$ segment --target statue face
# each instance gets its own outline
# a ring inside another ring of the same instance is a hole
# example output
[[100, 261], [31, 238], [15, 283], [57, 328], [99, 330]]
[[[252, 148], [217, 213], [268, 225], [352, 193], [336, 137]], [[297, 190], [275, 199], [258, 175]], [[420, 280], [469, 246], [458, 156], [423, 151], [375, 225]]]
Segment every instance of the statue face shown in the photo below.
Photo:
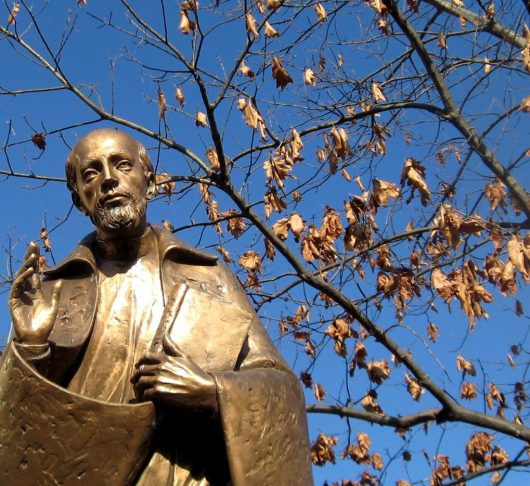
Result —
[[101, 130], [90, 134], [79, 141], [75, 148], [78, 159], [76, 166], [76, 182], [82, 208], [96, 226], [100, 234], [111, 236], [124, 236], [141, 232], [145, 229], [146, 200], [148, 196], [149, 179], [152, 175], [146, 173], [139, 159], [137, 142], [125, 133], [108, 130]]

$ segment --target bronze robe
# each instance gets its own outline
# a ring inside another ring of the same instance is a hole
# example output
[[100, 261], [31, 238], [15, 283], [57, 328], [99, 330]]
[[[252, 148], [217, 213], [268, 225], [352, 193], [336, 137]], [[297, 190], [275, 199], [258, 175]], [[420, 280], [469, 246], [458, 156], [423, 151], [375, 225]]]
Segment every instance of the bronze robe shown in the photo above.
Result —
[[[311, 470], [308, 455], [307, 428], [303, 397], [298, 381], [280, 356], [260, 323], [240, 285], [227, 268], [218, 263], [216, 258], [187, 245], [165, 230], [153, 227], [158, 243], [162, 292], [165, 297], [178, 284], [184, 282], [190, 287], [205, 290], [237, 306], [253, 316], [248, 324], [226, 322], [218, 327], [186, 339], [186, 352], [204, 369], [212, 374], [218, 387], [219, 416], [211, 417], [175, 409], [159, 411], [159, 421], [152, 438], [150, 450], [134, 484], [158, 486], [222, 484], [247, 485], [312, 485]], [[66, 388], [82, 363], [95, 321], [99, 298], [96, 263], [93, 252], [95, 235], [91, 234], [59, 265], [46, 273], [42, 292], [49, 294], [54, 281], [59, 278], [64, 280], [57, 319], [50, 337], [51, 351], [47, 358], [34, 360], [34, 365], [49, 379]], [[95, 367], [104, 367], [106, 363], [91, 363]]]

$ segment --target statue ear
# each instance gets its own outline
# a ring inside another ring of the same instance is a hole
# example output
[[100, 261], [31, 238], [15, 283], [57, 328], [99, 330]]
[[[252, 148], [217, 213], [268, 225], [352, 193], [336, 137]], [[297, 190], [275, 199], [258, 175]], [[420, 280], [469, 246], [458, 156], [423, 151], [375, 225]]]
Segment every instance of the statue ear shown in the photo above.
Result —
[[147, 194], [147, 199], [150, 200], [156, 193], [156, 178], [154, 173], [152, 172], [146, 172], [146, 178], [148, 183]]
[[81, 202], [79, 195], [76, 191], [72, 191], [71, 194], [71, 198], [74, 205], [79, 211], [85, 215], [87, 215], [87, 213]]

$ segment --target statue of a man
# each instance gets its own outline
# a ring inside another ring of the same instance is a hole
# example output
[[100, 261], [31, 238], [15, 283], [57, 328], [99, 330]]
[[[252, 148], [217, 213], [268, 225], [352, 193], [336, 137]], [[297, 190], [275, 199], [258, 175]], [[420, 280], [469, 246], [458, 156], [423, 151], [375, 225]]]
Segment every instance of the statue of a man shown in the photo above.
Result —
[[[27, 441], [38, 415], [57, 428], [63, 412], [71, 424], [82, 423], [82, 427], [66, 434], [68, 443], [61, 447], [68, 459], [45, 457], [61, 432], [53, 429], [30, 455], [31, 443], [21, 452], [20, 471], [26, 470], [32, 461], [41, 460], [42, 477], [34, 477], [34, 484], [80, 484], [98, 469], [108, 478], [115, 469], [105, 460], [119, 452], [98, 443], [99, 465], [85, 458], [90, 449], [77, 434], [89, 443], [99, 440], [95, 429], [90, 435], [90, 427], [123, 404], [123, 410], [140, 410], [141, 404], [152, 407], [149, 437], [131, 459], [125, 432], [123, 458], [135, 466], [121, 483], [156, 486], [224, 484], [245, 485], [312, 484], [308, 455], [307, 430], [300, 385], [269, 339], [236, 279], [215, 257], [187, 245], [163, 229], [148, 225], [146, 218], [147, 201], [155, 192], [153, 167], [143, 146], [124, 132], [101, 128], [79, 139], [66, 163], [67, 182], [74, 204], [91, 219], [97, 231], [85, 237], [74, 251], [41, 279], [38, 274], [39, 246], [31, 244], [12, 286], [9, 302], [14, 332], [11, 354], [27, 364], [34, 371], [13, 372], [1, 381], [10, 368], [5, 362], [0, 370], [0, 399], [7, 404], [5, 394], [20, 396], [16, 405], [0, 417], [0, 429], [13, 426], [13, 408], [25, 413], [20, 437]], [[19, 394], [6, 391], [17, 384], [17, 376], [35, 372], [30, 379], [37, 383]], [[39, 402], [37, 415], [31, 411], [31, 393], [45, 386], [46, 401]], [[71, 479], [54, 479], [53, 469], [72, 467]], [[100, 432], [109, 435], [108, 427], [117, 427], [113, 438], [122, 433], [114, 422]], [[0, 432], [0, 463], [2, 451], [13, 437], [3, 440]], [[72, 405], [77, 399], [83, 403], [83, 414]], [[128, 418], [125, 428], [141, 427]], [[8, 484], [17, 484], [12, 476]]]

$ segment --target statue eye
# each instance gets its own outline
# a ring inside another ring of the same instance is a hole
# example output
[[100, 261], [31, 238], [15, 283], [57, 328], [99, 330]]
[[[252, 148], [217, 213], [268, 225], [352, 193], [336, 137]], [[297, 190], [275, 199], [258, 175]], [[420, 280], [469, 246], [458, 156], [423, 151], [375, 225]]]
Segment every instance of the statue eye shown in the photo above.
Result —
[[97, 178], [98, 173], [95, 169], [91, 168], [87, 168], [89, 169], [84, 170], [82, 174], [83, 181], [85, 182], [89, 182], [95, 178], [96, 176]]
[[132, 162], [126, 159], [122, 159], [124, 160], [119, 161], [117, 165], [116, 164], [116, 168], [123, 171], [127, 171], [131, 169], [132, 167]]

